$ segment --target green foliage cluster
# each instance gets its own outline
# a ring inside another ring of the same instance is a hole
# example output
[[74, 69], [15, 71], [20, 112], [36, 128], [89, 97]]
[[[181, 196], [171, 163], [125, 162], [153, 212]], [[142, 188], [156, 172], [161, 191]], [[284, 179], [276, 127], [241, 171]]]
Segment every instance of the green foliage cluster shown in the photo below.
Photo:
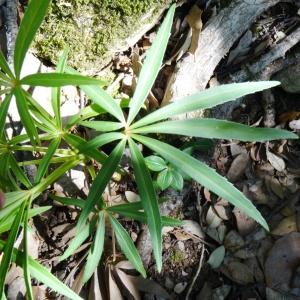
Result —
[[[33, 207], [36, 198], [68, 171], [78, 165], [85, 165], [93, 179], [87, 199], [77, 199], [53, 197], [64, 205], [76, 205], [81, 211], [76, 227], [78, 232], [61, 259], [67, 259], [89, 237], [92, 241], [84, 269], [83, 281], [87, 281], [95, 271], [102, 256], [106, 226], [111, 226], [120, 247], [127, 258], [142, 275], [147, 276], [139, 254], [130, 236], [118, 219], [118, 215], [132, 218], [148, 225], [151, 236], [154, 257], [158, 271], [162, 270], [162, 226], [180, 226], [182, 222], [160, 214], [159, 203], [147, 165], [138, 144], [139, 142], [179, 170], [239, 208], [268, 230], [268, 225], [254, 205], [238, 190], [225, 179], [203, 163], [173, 146], [154, 138], [157, 133], [228, 139], [239, 139], [245, 141], [265, 141], [274, 139], [297, 138], [295, 134], [283, 130], [264, 128], [253, 128], [231, 122], [211, 119], [199, 119], [175, 121], [166, 121], [170, 117], [200, 109], [210, 108], [245, 95], [278, 85], [278, 82], [253, 82], [220, 86], [188, 97], [181, 101], [168, 105], [140, 118], [139, 113], [160, 69], [171, 28], [175, 8], [175, 4], [171, 7], [158, 32], [155, 42], [148, 52], [140, 74], [135, 92], [129, 104], [129, 109], [123, 110], [113, 98], [103, 90], [103, 81], [82, 76], [67, 66], [67, 50], [60, 58], [56, 72], [34, 74], [21, 78], [20, 74], [25, 55], [46, 13], [50, 0], [31, 0], [22, 21], [16, 43], [13, 69], [8, 64], [0, 51], [0, 94], [4, 96], [0, 109], [0, 185], [1, 189], [0, 234], [6, 233], [7, 238], [0, 241], [0, 249], [3, 253], [0, 268], [0, 298], [5, 300], [4, 285], [6, 275], [12, 261], [23, 268], [28, 300], [32, 298], [31, 276], [70, 299], [82, 299], [56, 278], [45, 268], [28, 255], [28, 245], [27, 236], [29, 219], [50, 207]], [[102, 196], [114, 173], [122, 169], [120, 162], [126, 147], [130, 148], [132, 168], [141, 201], [137, 202], [112, 206], [105, 202]], [[60, 112], [60, 86], [71, 85], [79, 86], [93, 103], [63, 124]], [[4, 130], [7, 113], [12, 97], [16, 98], [17, 106], [26, 134], [9, 138]], [[25, 86], [41, 86], [52, 87], [52, 97], [53, 117], [30, 95]], [[73, 129], [77, 124], [98, 130], [99, 135], [88, 141], [74, 134]], [[44, 154], [42, 159], [18, 163], [15, 156], [18, 151], [37, 151]], [[28, 179], [21, 165], [36, 164], [38, 168], [33, 183]], [[22, 250], [14, 249], [14, 243], [22, 226], [24, 234]], [[110, 143], [114, 146], [109, 156], [103, 152], [102, 147]], [[109, 115], [111, 121], [98, 121], [93, 119], [101, 114]], [[101, 164], [101, 168], [98, 172], [91, 161]], [[55, 170], [49, 173], [49, 167], [55, 164]], [[49, 142], [49, 147], [41, 146], [43, 142]], [[61, 148], [62, 142], [69, 147]]]

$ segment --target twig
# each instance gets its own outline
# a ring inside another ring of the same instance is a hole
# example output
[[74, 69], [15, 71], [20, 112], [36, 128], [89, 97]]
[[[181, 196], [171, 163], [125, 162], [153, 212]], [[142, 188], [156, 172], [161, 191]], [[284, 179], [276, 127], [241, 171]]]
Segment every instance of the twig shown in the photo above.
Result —
[[203, 265], [204, 257], [205, 247], [203, 243], [202, 248], [201, 255], [199, 265], [196, 273], [192, 281], [192, 282], [189, 287], [188, 291], [186, 295], [185, 300], [189, 300], [190, 295], [192, 291], [196, 281], [199, 275]]

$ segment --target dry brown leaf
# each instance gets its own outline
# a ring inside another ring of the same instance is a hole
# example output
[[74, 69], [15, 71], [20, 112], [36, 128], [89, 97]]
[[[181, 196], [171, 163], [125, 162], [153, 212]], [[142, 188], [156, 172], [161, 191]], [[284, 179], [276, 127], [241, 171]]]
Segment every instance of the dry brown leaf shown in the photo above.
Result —
[[268, 160], [274, 168], [275, 169], [280, 172], [284, 171], [286, 167], [284, 160], [282, 158], [267, 150], [266, 155]]
[[189, 50], [189, 52], [194, 55], [198, 47], [198, 42], [203, 23], [202, 22], [201, 18], [203, 11], [197, 6], [199, 5], [194, 5], [189, 12], [188, 16], [187, 17], [187, 21], [192, 30], [192, 37], [191, 44]]
[[127, 201], [131, 203], [140, 201], [140, 196], [137, 194], [131, 191], [127, 191], [125, 192], [125, 196], [127, 200]]
[[196, 236], [200, 238], [204, 238], [204, 234], [199, 224], [199, 223], [196, 222], [191, 220], [184, 220], [184, 222], [182, 228], [184, 231], [188, 233]]
[[41, 286], [32, 286], [33, 299], [34, 298], [36, 300], [43, 300], [48, 299], [47, 296], [47, 287], [43, 285], [39, 285]]
[[238, 232], [242, 236], [246, 236], [254, 230], [256, 226], [256, 222], [251, 218], [246, 215], [243, 211], [236, 207], [235, 207], [233, 211], [234, 214], [236, 219]]
[[234, 159], [229, 169], [227, 174], [227, 178], [232, 182], [235, 182], [241, 178], [245, 171], [248, 163], [249, 161], [249, 157], [247, 153], [241, 153]]
[[213, 208], [214, 207], [210, 206], [207, 212], [206, 217], [206, 221], [207, 225], [211, 228], [216, 228], [221, 224], [222, 220], [216, 213]]
[[112, 272], [110, 266], [109, 268], [108, 275], [109, 281], [109, 285], [108, 283], [109, 289], [109, 299], [112, 300], [123, 300], [123, 298], [120, 291], [118, 286], [115, 281], [112, 275]]
[[297, 230], [296, 220], [296, 216], [295, 214], [284, 218], [277, 226], [277, 227], [270, 232], [274, 235], [278, 235], [282, 236], [292, 232], [296, 232]]
[[245, 241], [244, 240], [235, 230], [231, 230], [226, 236], [224, 241], [224, 245], [226, 249], [232, 251], [230, 252], [234, 252], [239, 249], [245, 245]]
[[278, 117], [280, 123], [285, 123], [290, 122], [297, 119], [299, 116], [300, 118], [300, 112], [298, 111], [287, 111], [289, 112], [282, 113], [279, 117], [279, 119]]
[[[134, 276], [129, 276], [121, 270], [117, 268], [115, 268], [117, 275], [121, 281], [124, 286], [128, 291], [130, 293], [134, 300], [139, 300], [141, 299], [140, 296], [137, 285], [136, 286], [132, 280], [132, 277]], [[115, 298], [110, 298], [113, 299]]]
[[265, 264], [265, 275], [267, 286], [271, 288], [281, 289], [283, 291], [290, 291], [290, 284], [295, 268], [299, 265], [300, 257], [300, 233], [296, 232], [292, 233], [288, 234], [276, 241], [274, 245], [268, 254]]

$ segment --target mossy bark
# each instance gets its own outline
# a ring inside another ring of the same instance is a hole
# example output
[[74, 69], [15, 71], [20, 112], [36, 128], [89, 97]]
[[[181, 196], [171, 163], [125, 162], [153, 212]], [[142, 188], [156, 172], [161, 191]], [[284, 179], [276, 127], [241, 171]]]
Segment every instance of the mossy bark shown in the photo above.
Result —
[[93, 74], [100, 70], [109, 60], [114, 52], [127, 49], [131, 37], [136, 35], [145, 25], [155, 22], [164, 9], [170, 4], [171, 0], [67, 0], [53, 0], [48, 14], [35, 40], [34, 47], [35, 51], [39, 57], [50, 61], [56, 64], [59, 53], [66, 46], [70, 48], [69, 61], [70, 65], [82, 71]]

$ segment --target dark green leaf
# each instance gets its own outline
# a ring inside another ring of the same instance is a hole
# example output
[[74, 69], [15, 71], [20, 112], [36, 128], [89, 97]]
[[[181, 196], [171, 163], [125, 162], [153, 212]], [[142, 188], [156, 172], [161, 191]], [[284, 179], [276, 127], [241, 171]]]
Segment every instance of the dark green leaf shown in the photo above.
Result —
[[8, 94], [3, 101], [0, 106], [0, 140], [4, 141], [3, 140], [4, 130], [5, 128], [6, 118], [8, 110], [12, 96], [12, 94]]
[[131, 124], [134, 119], [142, 106], [151, 89], [154, 82], [160, 69], [161, 65], [167, 45], [170, 34], [171, 29], [173, 22], [173, 18], [176, 6], [174, 3], [170, 8], [161, 26], [160, 27], [154, 42], [151, 47], [147, 52], [145, 61], [140, 73], [135, 91], [132, 99], [129, 105], [128, 125]]
[[53, 139], [50, 144], [47, 152], [39, 165], [35, 178], [35, 184], [38, 184], [46, 173], [51, 159], [53, 156], [61, 141], [60, 137], [55, 139]]
[[152, 179], [143, 157], [137, 145], [133, 141], [132, 139], [129, 139], [129, 147], [131, 152], [131, 156], [135, 178], [143, 207], [147, 215], [147, 222], [150, 232], [153, 250], [156, 261], [158, 271], [160, 272], [162, 267], [162, 246], [161, 229], [162, 227], [160, 214], [157, 200], [154, 188], [152, 183]]
[[171, 104], [165, 106], [151, 113], [137, 122], [131, 126], [131, 129], [136, 128], [159, 121], [160, 120], [166, 119], [172, 116], [178, 115], [190, 112], [201, 109], [205, 109], [213, 107], [236, 99], [240, 97], [266, 89], [271, 88], [280, 84], [280, 82], [276, 81], [262, 81], [260, 82], [254, 82], [236, 83], [223, 85], [207, 89], [199, 93], [179, 99], [175, 102]]
[[105, 132], [114, 131], [124, 127], [124, 124], [118, 122], [104, 121], [83, 121], [79, 122], [80, 125], [93, 129], [97, 130], [95, 131]]
[[105, 232], [105, 217], [104, 213], [100, 213], [99, 216], [97, 228], [96, 232], [95, 237], [88, 255], [87, 261], [84, 269], [83, 282], [87, 282], [93, 274], [97, 268], [102, 255], [103, 251]]
[[234, 139], [242, 141], [266, 141], [280, 139], [298, 139], [297, 135], [291, 132], [285, 130], [269, 128], [256, 128], [233, 122], [214, 119], [195, 119], [172, 121], [168, 121], [151, 125], [133, 130], [136, 133], [160, 133], [181, 135], [198, 137], [222, 139]]
[[70, 85], [80, 86], [83, 85], [100, 85], [104, 83], [101, 80], [80, 75], [67, 74], [63, 73], [37, 73], [39, 74], [35, 74], [29, 75], [23, 78], [20, 83], [24, 85], [37, 86], [54, 87], [58, 87]]
[[109, 213], [109, 218], [115, 233], [117, 241], [118, 241], [120, 247], [129, 261], [131, 262], [138, 272], [140, 272], [143, 277], [146, 277], [146, 272], [143, 266], [143, 264], [140, 256], [131, 238], [127, 232], [123, 227], [118, 221], [118, 220], [111, 215]]
[[195, 180], [210, 190], [239, 208], [259, 223], [266, 229], [268, 230], [268, 226], [265, 220], [249, 199], [248, 199], [237, 189], [223, 177], [217, 173], [212, 169], [203, 163], [174, 147], [154, 139], [142, 136], [133, 135], [134, 138], [159, 154], [179, 169], [188, 174]]
[[14, 76], [10, 69], [10, 68], [4, 56], [2, 51], [0, 49], [0, 69], [5, 73], [11, 78], [14, 78]]
[[14, 246], [14, 245], [19, 229], [23, 217], [24, 211], [27, 203], [28, 202], [24, 201], [19, 210], [15, 218], [6, 243], [5, 248], [4, 246], [3, 256], [1, 260], [0, 271], [0, 298], [3, 295], [6, 275], [10, 265], [12, 257], [12, 253]]
[[123, 154], [125, 148], [126, 140], [122, 140], [114, 149], [110, 155], [106, 160], [103, 165], [101, 169], [98, 173], [91, 187], [85, 206], [80, 215], [77, 225], [79, 231], [84, 225], [93, 209], [97, 203], [100, 208], [104, 207], [102, 196], [105, 188], [110, 180], [118, 165], [120, 161]]
[[19, 31], [17, 36], [15, 45], [14, 62], [15, 73], [18, 79], [19, 78], [21, 70], [25, 55], [36, 33], [46, 14], [50, 1], [51, 0], [31, 0], [27, 8], [19, 28]]
[[28, 178], [20, 167], [19, 167], [17, 162], [13, 155], [10, 155], [9, 162], [10, 162], [10, 166], [14, 174], [17, 179], [18, 180], [23, 184], [24, 184], [26, 188], [30, 189], [32, 186], [32, 185]]

